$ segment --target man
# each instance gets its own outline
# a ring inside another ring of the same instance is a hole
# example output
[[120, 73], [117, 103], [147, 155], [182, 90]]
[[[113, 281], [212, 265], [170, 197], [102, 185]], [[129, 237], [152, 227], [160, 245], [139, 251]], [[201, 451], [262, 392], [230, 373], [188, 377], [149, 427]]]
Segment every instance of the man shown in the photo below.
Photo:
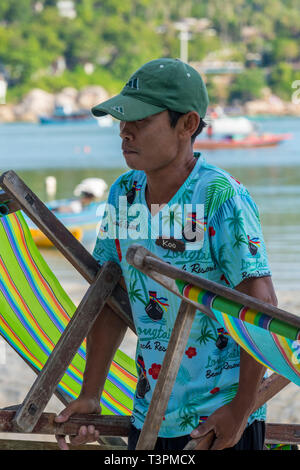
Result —
[[[97, 241], [94, 254], [101, 264], [110, 258], [120, 264], [129, 294], [138, 338], [136, 361], [139, 377], [135, 398], [128, 449], [134, 449], [145, 418], [181, 299], [126, 264], [126, 252], [131, 243], [141, 243], [165, 261], [183, 269], [228, 286], [275, 305], [276, 301], [256, 207], [244, 186], [224, 171], [207, 163], [192, 147], [195, 138], [203, 128], [208, 99], [205, 86], [199, 74], [191, 67], [178, 60], [160, 59], [145, 64], [132, 76], [119, 95], [93, 108], [93, 113], [98, 116], [109, 114], [120, 120], [120, 132], [123, 154], [130, 171], [118, 179], [110, 189], [107, 214]], [[265, 369], [237, 345], [216, 322], [197, 312], [187, 347], [160, 430], [156, 450], [181, 450], [190, 439], [204, 435], [213, 430], [216, 436], [211, 449], [261, 449], [263, 445], [265, 408], [250, 414]], [[56, 419], [61, 423], [75, 412], [89, 413], [100, 412], [99, 401], [111, 360], [124, 335], [125, 327], [106, 306], [96, 321], [88, 338], [87, 361], [82, 390], [79, 398], [68, 406]], [[93, 427], [83, 426], [72, 442], [76, 445], [99, 437]], [[173, 249], [165, 249], [161, 241], [166, 235], [166, 215], [171, 207], [175, 208], [173, 213], [169, 239], [175, 240]], [[58, 436], [59, 447], [68, 448], [65, 440]], [[180, 225], [180, 237], [171, 235]], [[183, 217], [178, 221], [176, 207]], [[141, 239], [134, 239], [139, 231]], [[137, 214], [143, 213], [144, 220]]]

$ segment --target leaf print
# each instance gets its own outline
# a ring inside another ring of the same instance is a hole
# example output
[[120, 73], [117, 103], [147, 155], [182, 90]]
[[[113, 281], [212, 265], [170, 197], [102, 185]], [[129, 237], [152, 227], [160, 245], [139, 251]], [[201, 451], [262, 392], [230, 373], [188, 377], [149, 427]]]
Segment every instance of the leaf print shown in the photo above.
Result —
[[143, 292], [144, 296], [143, 304], [144, 302], [145, 306], [148, 302], [148, 291], [146, 285], [147, 276], [145, 274], [138, 270], [134, 267], [130, 265], [129, 264], [128, 271], [130, 275], [130, 280], [134, 281], [139, 284], [139, 285]]
[[231, 229], [232, 227], [234, 231], [237, 235], [240, 231], [243, 232], [244, 230], [244, 220], [242, 215], [242, 209], [237, 209], [235, 206], [233, 209], [233, 213], [232, 217], [229, 217], [225, 219], [225, 222], [228, 222]]
[[178, 419], [177, 421], [180, 421], [179, 424], [180, 429], [183, 431], [191, 427], [196, 427], [194, 423], [195, 423], [195, 416], [189, 415], [183, 415], [180, 420]]
[[182, 213], [181, 206], [178, 204], [174, 205], [170, 207], [168, 206], [163, 209], [162, 216], [162, 220], [163, 224], [168, 224], [170, 228], [171, 227], [174, 226], [174, 222], [175, 223], [181, 226], [182, 222]]
[[146, 304], [146, 303], [141, 294], [141, 289], [136, 288], [137, 282], [137, 280], [134, 280], [134, 281], [130, 283], [128, 295], [131, 302], [135, 302], [138, 300], [144, 304], [145, 306]]
[[191, 380], [191, 376], [189, 371], [186, 367], [182, 366], [181, 366], [178, 372], [176, 379], [176, 383], [177, 383], [182, 386], [186, 385]]
[[210, 340], [215, 341], [215, 336], [214, 336], [212, 331], [208, 328], [208, 325], [204, 325], [201, 330], [200, 335], [197, 339], [196, 341], [200, 343], [201, 344], [207, 344]]
[[189, 427], [196, 427], [198, 423], [197, 409], [199, 405], [199, 391], [190, 391], [185, 394], [182, 401], [182, 404], [179, 410], [179, 416], [178, 420], [180, 428], [183, 430], [187, 429]]
[[235, 195], [235, 191], [231, 184], [225, 176], [219, 176], [208, 186], [206, 194], [205, 213], [206, 217], [212, 216], [227, 200], [231, 198]]
[[236, 234], [236, 232], [234, 236], [235, 238], [235, 244], [234, 242], [233, 247], [234, 247], [241, 248], [239, 247], [243, 244], [247, 244], [246, 245], [248, 244], [246, 240], [243, 236], [242, 234]]
[[232, 400], [235, 396], [237, 392], [238, 387], [238, 383], [234, 383], [236, 384], [232, 384], [227, 390], [223, 392], [223, 395], [222, 404], [226, 404], [232, 401]]
[[199, 180], [195, 179], [192, 179], [189, 183], [187, 188], [184, 191], [178, 201], [179, 204], [186, 204], [190, 202], [194, 191], [194, 186], [197, 182]]
[[129, 190], [129, 177], [126, 173], [125, 175], [123, 175], [119, 181], [118, 185], [119, 183], [120, 190], [124, 191], [126, 194]]
[[227, 270], [227, 268], [230, 263], [231, 262], [227, 259], [225, 257], [226, 244], [224, 244], [220, 247], [218, 255], [218, 264], [222, 272], [226, 272]]
[[199, 391], [197, 390], [193, 390], [186, 392], [183, 398], [181, 406], [179, 410], [179, 416], [181, 417], [189, 415], [195, 415], [197, 411], [197, 407], [199, 406]]
[[201, 328], [200, 332], [201, 334], [197, 339], [198, 342], [205, 345], [207, 342], [211, 340], [215, 342], [217, 340], [218, 336], [215, 330], [215, 325], [213, 321], [208, 317], [207, 316], [203, 316], [200, 321], [199, 328]]

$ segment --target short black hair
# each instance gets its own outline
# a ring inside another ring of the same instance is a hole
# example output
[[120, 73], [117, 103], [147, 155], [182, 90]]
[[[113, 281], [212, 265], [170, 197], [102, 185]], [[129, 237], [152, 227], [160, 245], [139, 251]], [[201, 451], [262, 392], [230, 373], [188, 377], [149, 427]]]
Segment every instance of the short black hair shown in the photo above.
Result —
[[[185, 114], [176, 111], [168, 110], [169, 118], [171, 127], [174, 128], [176, 127], [178, 120]], [[193, 144], [196, 138], [202, 131], [207, 125], [205, 121], [201, 118], [200, 119], [199, 125], [195, 132], [191, 137], [191, 143]]]

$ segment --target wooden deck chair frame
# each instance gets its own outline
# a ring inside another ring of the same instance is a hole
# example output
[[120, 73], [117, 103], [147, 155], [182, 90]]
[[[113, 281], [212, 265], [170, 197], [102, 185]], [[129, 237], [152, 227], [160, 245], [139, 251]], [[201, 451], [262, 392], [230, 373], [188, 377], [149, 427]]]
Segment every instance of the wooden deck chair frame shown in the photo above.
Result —
[[[12, 170], [3, 174], [0, 178], [0, 185], [6, 192], [0, 192], [0, 212], [2, 203], [6, 203], [4, 211], [13, 212], [22, 209], [26, 214], [52, 242], [64, 256], [91, 285], [92, 290], [84, 297], [81, 310], [89, 304], [89, 298], [97, 289], [92, 289], [116, 266], [112, 264], [100, 267], [92, 256], [70, 233], [38, 198]], [[195, 308], [186, 302], [182, 301], [157, 383], [142, 432], [136, 449], [143, 449], [150, 450], [154, 448], [162, 418], [175, 380], [195, 313]], [[42, 412], [48, 401], [51, 397], [50, 393], [41, 400], [37, 400], [41, 387], [46, 383], [51, 385], [51, 389], [61, 400], [65, 404], [69, 403], [69, 398], [56, 389], [57, 376], [64, 372], [66, 365], [63, 371], [57, 372], [59, 354], [66, 349], [66, 344], [74, 350], [76, 346], [68, 339], [63, 338], [59, 343], [58, 356], [54, 350], [48, 367], [39, 373], [38, 377], [22, 404], [17, 411], [4, 410], [0, 412], [0, 430], [55, 433], [57, 429], [53, 422], [53, 416]], [[129, 417], [122, 417], [82, 415], [71, 418], [68, 423], [58, 426], [61, 434], [75, 434], [81, 424], [92, 423], [105, 436], [128, 436], [129, 424]], [[131, 330], [135, 331], [128, 295], [120, 277], [120, 272], [116, 268], [114, 276], [109, 276], [108, 287], [105, 293], [100, 296], [101, 307], [106, 302]], [[256, 405], [256, 409], [269, 400], [287, 385], [290, 381], [276, 374], [274, 374], [262, 383]], [[293, 443], [299, 443], [300, 430], [290, 429], [285, 425], [267, 425], [267, 436], [275, 443], [279, 433], [281, 437], [280, 442], [287, 440]], [[109, 438], [105, 443], [122, 446], [122, 442]], [[96, 316], [99, 312], [99, 306], [97, 311], [92, 314]], [[55, 369], [55, 381], [52, 374]]]
[[[56, 388], [62, 376], [89, 330], [93, 322], [106, 302], [131, 329], [135, 332], [127, 293], [120, 284], [121, 271], [116, 263], [106, 263], [101, 268], [92, 256], [71, 234], [39, 199], [14, 172], [10, 171], [3, 174], [0, 178], [0, 185], [6, 192], [0, 192], [0, 211], [5, 215], [22, 209], [26, 214], [42, 231], [48, 237], [64, 256], [91, 285], [85, 295], [60, 339], [41, 372], [38, 373], [30, 363], [26, 362], [39, 375], [22, 403], [18, 408], [13, 418], [15, 431], [32, 432], [53, 393], [66, 405], [71, 400], [68, 396]], [[119, 445], [125, 445], [124, 440], [101, 437], [104, 444]]]

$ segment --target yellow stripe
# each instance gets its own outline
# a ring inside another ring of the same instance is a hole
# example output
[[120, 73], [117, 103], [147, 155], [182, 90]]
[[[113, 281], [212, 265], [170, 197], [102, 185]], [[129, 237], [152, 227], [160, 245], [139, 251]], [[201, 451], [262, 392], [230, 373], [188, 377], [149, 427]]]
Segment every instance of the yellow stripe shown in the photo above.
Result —
[[193, 286], [189, 291], [188, 296], [189, 299], [195, 302], [198, 302], [198, 296], [201, 290], [197, 287]]

